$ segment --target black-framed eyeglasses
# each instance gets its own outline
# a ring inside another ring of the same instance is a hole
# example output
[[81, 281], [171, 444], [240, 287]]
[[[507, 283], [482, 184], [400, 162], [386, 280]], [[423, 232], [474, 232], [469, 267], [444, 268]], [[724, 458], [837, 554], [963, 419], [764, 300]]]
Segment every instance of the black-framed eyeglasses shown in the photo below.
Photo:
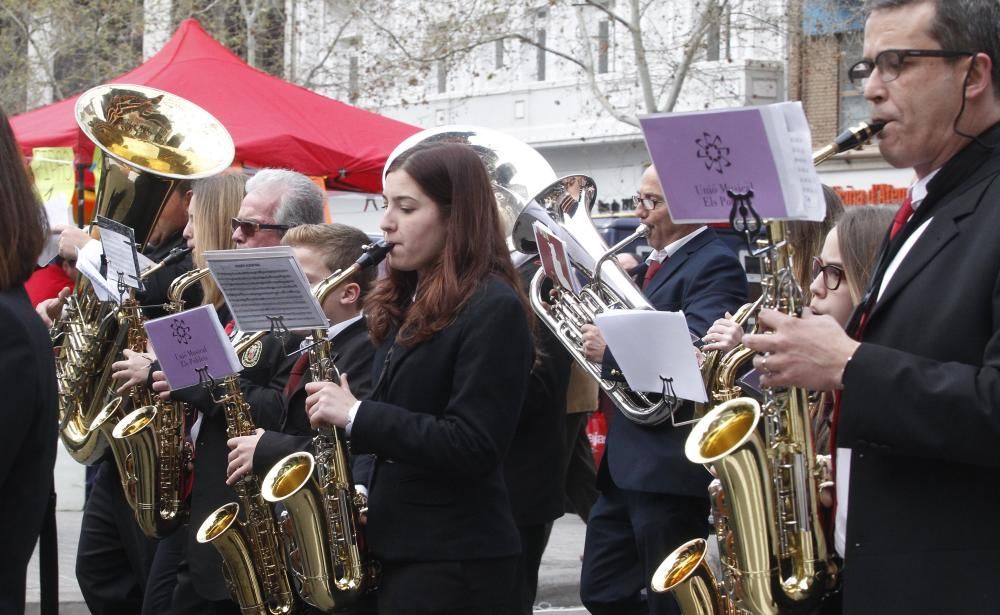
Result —
[[277, 224], [266, 224], [253, 220], [244, 219], [233, 217], [231, 220], [232, 231], [239, 229], [248, 237], [252, 236], [261, 230], [266, 230], [287, 231], [290, 227], [289, 225]]
[[811, 264], [811, 268], [813, 280], [822, 274], [824, 285], [828, 290], [833, 291], [837, 290], [845, 276], [845, 270], [840, 266], [829, 264], [824, 264], [820, 258], [813, 256]]
[[870, 77], [874, 69], [878, 67], [880, 79], [884, 82], [890, 82], [898, 78], [907, 57], [919, 57], [953, 58], [976, 55], [972, 52], [954, 50], [932, 49], [886, 49], [876, 55], [874, 60], [862, 59], [848, 69], [848, 76], [853, 85], [859, 88], [863, 87], [865, 80]]
[[665, 203], [664, 200], [657, 197], [644, 197], [638, 193], [633, 196], [633, 201], [636, 208], [641, 207], [649, 211], [653, 211], [658, 205]]

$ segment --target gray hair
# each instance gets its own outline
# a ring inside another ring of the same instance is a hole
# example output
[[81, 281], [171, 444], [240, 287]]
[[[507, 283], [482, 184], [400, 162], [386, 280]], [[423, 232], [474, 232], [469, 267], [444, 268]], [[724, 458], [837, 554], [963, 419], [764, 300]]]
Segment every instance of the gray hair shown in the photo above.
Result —
[[906, 6], [928, 2], [933, 3], [936, 9], [934, 21], [931, 26], [931, 36], [945, 49], [987, 54], [992, 60], [992, 81], [995, 98], [1000, 98], [1000, 3], [996, 0], [866, 0], [864, 9], [866, 16], [877, 10], [890, 10]]
[[274, 215], [275, 223], [293, 227], [305, 224], [318, 224], [324, 222], [325, 195], [321, 189], [305, 175], [294, 171], [283, 169], [262, 169], [248, 180], [246, 186], [246, 193], [260, 192], [279, 195], [279, 203]]

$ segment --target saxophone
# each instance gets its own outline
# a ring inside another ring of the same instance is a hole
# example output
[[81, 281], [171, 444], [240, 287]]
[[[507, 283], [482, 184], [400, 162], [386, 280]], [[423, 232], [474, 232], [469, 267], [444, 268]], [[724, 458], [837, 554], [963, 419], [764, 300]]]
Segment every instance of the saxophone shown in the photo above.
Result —
[[[291, 585], [279, 543], [278, 530], [269, 506], [262, 498], [260, 482], [253, 472], [248, 472], [234, 487], [240, 500], [222, 506], [207, 517], [199, 528], [196, 537], [199, 543], [212, 543], [222, 556], [225, 576], [229, 590], [244, 614], [277, 615], [291, 612], [294, 602]], [[223, 379], [223, 397], [213, 401], [223, 405], [227, 424], [227, 437], [232, 438], [255, 434], [255, 427], [250, 414], [250, 407], [243, 397], [238, 373]], [[235, 348], [237, 357], [268, 332], [259, 332], [244, 338]], [[244, 522], [238, 518], [241, 506], [244, 510]]]
[[[121, 480], [126, 497], [132, 504], [138, 524], [147, 537], [161, 537], [171, 532], [186, 519], [182, 498], [189, 478], [188, 465], [192, 457], [192, 448], [185, 441], [185, 404], [171, 401], [163, 402], [142, 384], [133, 387], [130, 393], [134, 410], [118, 422], [111, 431], [113, 451], [128, 450], [125, 464], [119, 464]], [[183, 293], [210, 272], [206, 268], [189, 271], [173, 280], [168, 290], [168, 302], [164, 307], [168, 313], [176, 313], [184, 310]], [[142, 326], [141, 316], [136, 309], [129, 321], [129, 348], [138, 351], [145, 350], [148, 339]]]
[[[325, 612], [331, 612], [351, 605], [375, 585], [377, 575], [373, 564], [367, 556], [360, 516], [365, 506], [364, 497], [355, 490], [343, 429], [324, 426], [313, 440], [314, 455], [308, 452], [293, 453], [277, 463], [264, 477], [263, 496], [267, 502], [284, 504], [280, 523], [290, 566], [297, 581], [299, 594], [305, 602]], [[361, 269], [377, 265], [391, 249], [391, 245], [382, 242], [368, 248], [355, 264], [344, 271], [332, 274], [313, 291], [321, 306], [328, 295]], [[308, 348], [311, 381], [339, 381], [339, 375], [331, 357], [331, 344], [325, 329], [312, 332], [313, 344]]]
[[[753, 356], [753, 352], [740, 346], [718, 360], [710, 390], [712, 401], [721, 402], [697, 422], [687, 440], [684, 453], [692, 462], [706, 464], [717, 477], [709, 489], [723, 573], [723, 582], [707, 582], [697, 561], [697, 545], [683, 544], [663, 562], [650, 583], [654, 591], [674, 591], [682, 602], [692, 593], [709, 592], [712, 597], [683, 612], [725, 614], [747, 611], [756, 615], [813, 612], [836, 580], [817, 507], [818, 486], [825, 474], [815, 455], [809, 394], [803, 388], [765, 388], [763, 408], [754, 398], [742, 397], [734, 382], [739, 366]], [[800, 314], [802, 293], [792, 273], [783, 223], [774, 220], [768, 224], [769, 239], [761, 261], [763, 292], [759, 306], [793, 314]], [[841, 134], [836, 141], [813, 154], [816, 165], [837, 153], [858, 147], [881, 130], [881, 124], [862, 124]], [[697, 605], [707, 605], [705, 610], [697, 610]]]

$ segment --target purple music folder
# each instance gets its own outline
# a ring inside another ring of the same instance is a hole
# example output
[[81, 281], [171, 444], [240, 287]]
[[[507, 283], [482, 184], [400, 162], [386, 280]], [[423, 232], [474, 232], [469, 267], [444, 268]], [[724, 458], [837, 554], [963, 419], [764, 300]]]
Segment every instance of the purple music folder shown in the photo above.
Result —
[[656, 167], [672, 219], [676, 222], [728, 222], [733, 202], [727, 191], [739, 193], [753, 192], [752, 205], [764, 219], [812, 219], [822, 202], [818, 179], [812, 166], [808, 143], [811, 139], [801, 109], [784, 103], [779, 105], [656, 115], [639, 118], [650, 156]]
[[145, 327], [150, 341], [171, 388], [175, 390], [199, 384], [200, 376], [197, 370], [207, 367], [209, 376], [217, 380], [239, 372], [242, 368], [234, 349], [219, 320], [213, 306], [205, 305], [178, 313], [147, 321]]

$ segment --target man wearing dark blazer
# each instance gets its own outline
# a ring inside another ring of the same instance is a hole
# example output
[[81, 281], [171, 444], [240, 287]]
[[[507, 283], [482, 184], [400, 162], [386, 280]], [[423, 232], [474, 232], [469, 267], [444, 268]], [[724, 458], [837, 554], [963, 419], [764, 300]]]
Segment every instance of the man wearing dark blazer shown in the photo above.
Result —
[[[581, 597], [586, 608], [593, 614], [679, 613], [673, 597], [646, 591], [655, 568], [673, 549], [688, 540], [709, 534], [708, 471], [684, 458], [684, 444], [690, 428], [674, 428], [670, 421], [656, 426], [638, 426], [616, 410], [609, 418], [606, 449], [598, 474], [599, 497], [588, 520], [581, 584]], [[672, 223], [656, 170], [652, 165], [642, 175], [639, 188], [637, 215], [651, 229], [647, 240], [655, 252], [635, 273], [646, 297], [656, 310], [684, 312], [691, 334], [701, 338], [714, 320], [728, 311], [734, 312], [747, 300], [748, 290], [745, 273], [735, 255], [708, 227]], [[597, 327], [584, 325], [584, 352], [591, 361], [601, 362], [606, 376], [613, 377], [613, 360]], [[677, 413], [690, 417], [691, 404], [684, 404]], [[683, 348], [679, 352], [694, 352], [694, 348]]]
[[[872, 119], [888, 121], [879, 141], [880, 151], [893, 166], [913, 168], [917, 178], [887, 240], [867, 297], [858, 309], [848, 336], [830, 318], [804, 314], [801, 320], [764, 310], [759, 321], [774, 333], [744, 337], [744, 343], [760, 353], [754, 363], [764, 374], [762, 384], [843, 390], [835, 429], [837, 501], [834, 547], [843, 560], [842, 593], [830, 601], [830, 613], [997, 613], [1000, 587], [989, 580], [1000, 574], [1000, 527], [981, 518], [1000, 504], [1000, 247], [996, 237], [1000, 224], [1000, 47], [1000, 5], [993, 0], [906, 2], [870, 1], [864, 40], [864, 58], [852, 70], [872, 108]], [[914, 49], [929, 50], [922, 59], [903, 55]]]

